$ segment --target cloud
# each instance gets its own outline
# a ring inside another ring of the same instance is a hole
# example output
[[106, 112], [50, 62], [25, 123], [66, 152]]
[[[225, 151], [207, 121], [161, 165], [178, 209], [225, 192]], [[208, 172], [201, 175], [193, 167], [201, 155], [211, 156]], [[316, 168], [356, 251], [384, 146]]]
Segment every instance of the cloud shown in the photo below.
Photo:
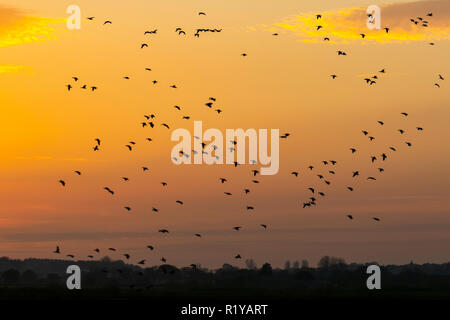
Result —
[[[321, 12], [322, 18], [316, 19], [316, 13], [305, 13], [288, 17], [279, 22], [274, 23], [270, 30], [280, 29], [295, 33], [303, 42], [322, 42], [324, 37], [329, 37], [332, 42], [350, 42], [350, 41], [383, 43], [396, 42], [425, 41], [430, 42], [440, 40], [450, 40], [450, 1], [446, 0], [437, 0], [423, 1], [381, 5], [381, 28], [389, 27], [390, 31], [386, 33], [384, 29], [370, 31], [366, 24], [367, 20], [366, 7], [346, 8], [335, 11]], [[428, 27], [423, 27], [421, 23], [415, 24], [410, 21], [411, 18], [418, 21], [417, 17], [421, 17], [428, 22]], [[361, 38], [360, 33], [366, 34], [365, 40]], [[316, 30], [318, 25], [322, 26], [321, 30]], [[433, 16], [426, 16], [431, 12]]]
[[27, 66], [13, 65], [0, 65], [0, 75], [2, 74], [15, 73], [22, 72], [24, 71], [30, 73], [31, 69], [31, 68]]
[[0, 47], [7, 47], [15, 45], [39, 42], [56, 38], [57, 26], [65, 22], [67, 19], [60, 19], [32, 16], [28, 15], [17, 9], [9, 7], [0, 6]]
[[[65, 161], [84, 162], [89, 160], [86, 158], [74, 158], [76, 157], [70, 158], [59, 158], [50, 156], [46, 156], [38, 155], [36, 156], [18, 156], [14, 157], [14, 159], [19, 160], [52, 160], [61, 161], [61, 160]], [[0, 65], [0, 69], [1, 71], [1, 67]]]

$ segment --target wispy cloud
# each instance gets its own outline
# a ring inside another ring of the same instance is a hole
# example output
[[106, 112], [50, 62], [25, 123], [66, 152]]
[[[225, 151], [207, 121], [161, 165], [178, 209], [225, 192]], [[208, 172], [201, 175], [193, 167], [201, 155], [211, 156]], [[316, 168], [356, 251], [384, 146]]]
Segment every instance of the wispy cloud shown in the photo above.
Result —
[[[450, 40], [450, 0], [440, 0], [426, 1], [422, 0], [415, 2], [381, 5], [381, 28], [388, 27], [390, 33], [386, 33], [384, 29], [376, 30], [369, 30], [366, 25], [367, 16], [365, 7], [351, 8], [345, 8], [335, 11], [321, 12], [322, 18], [316, 19], [317, 12], [311, 13], [304, 13], [288, 17], [279, 22], [274, 23], [269, 30], [280, 29], [295, 33], [304, 42], [321, 42], [325, 36], [330, 38], [331, 42], [348, 42], [352, 41], [385, 43], [392, 42], [427, 41]], [[426, 27], [422, 26], [419, 17], [428, 22]], [[414, 24], [410, 19], [418, 20], [419, 24]], [[359, 34], [366, 34], [365, 40]], [[322, 26], [321, 30], [317, 30], [318, 25]], [[426, 16], [431, 12], [433, 16]]]
[[86, 158], [75, 158], [77, 157], [69, 158], [61, 158], [49, 156], [36, 155], [38, 156], [17, 156], [13, 158], [16, 160], [46, 160], [65, 161], [84, 162], [89, 160]]
[[27, 66], [13, 65], [0, 65], [0, 75], [3, 74], [16, 73], [21, 72], [25, 72], [30, 73], [31, 71], [31, 67]]
[[22, 44], [44, 41], [56, 38], [56, 33], [58, 25], [65, 23], [66, 19], [59, 19], [34, 16], [28, 15], [17, 9], [9, 7], [0, 6], [0, 47], [5, 47]]

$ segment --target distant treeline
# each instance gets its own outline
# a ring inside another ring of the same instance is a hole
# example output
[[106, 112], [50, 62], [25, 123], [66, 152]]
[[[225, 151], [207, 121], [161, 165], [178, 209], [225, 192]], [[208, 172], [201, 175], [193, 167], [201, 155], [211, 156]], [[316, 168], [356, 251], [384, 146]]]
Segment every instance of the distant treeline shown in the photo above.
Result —
[[[213, 289], [217, 288], [230, 289], [300, 289], [304, 290], [313, 289], [346, 289], [355, 290], [366, 289], [366, 281], [369, 276], [366, 272], [367, 266], [375, 263], [358, 264], [354, 263], [347, 264], [343, 259], [325, 256], [320, 261], [316, 268], [309, 267], [307, 261], [286, 263], [284, 269], [274, 268], [268, 263], [258, 267], [253, 260], [246, 260], [246, 268], [240, 268], [227, 264], [216, 270], [209, 270], [198, 265], [180, 268], [167, 264], [144, 268], [134, 265], [127, 264], [122, 261], [113, 261], [108, 257], [95, 261], [77, 261], [42, 259], [33, 259], [15, 260], [4, 257], [0, 259], [0, 288], [51, 287], [66, 287], [66, 270], [69, 265], [77, 265], [82, 269], [82, 289], [125, 288], [144, 290], [161, 288], [165, 289], [190, 288]], [[405, 265], [391, 265], [381, 266], [382, 289], [405, 289], [450, 291], [450, 262], [441, 264], [425, 264], [419, 265], [412, 263]]]

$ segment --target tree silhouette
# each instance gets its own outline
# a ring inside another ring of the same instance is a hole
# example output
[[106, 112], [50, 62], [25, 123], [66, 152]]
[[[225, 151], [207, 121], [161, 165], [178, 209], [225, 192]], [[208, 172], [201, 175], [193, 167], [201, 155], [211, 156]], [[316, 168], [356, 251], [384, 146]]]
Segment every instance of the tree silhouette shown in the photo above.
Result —
[[2, 278], [5, 284], [11, 285], [16, 283], [19, 282], [20, 278], [20, 272], [15, 269], [12, 269], [12, 268], [2, 273]]

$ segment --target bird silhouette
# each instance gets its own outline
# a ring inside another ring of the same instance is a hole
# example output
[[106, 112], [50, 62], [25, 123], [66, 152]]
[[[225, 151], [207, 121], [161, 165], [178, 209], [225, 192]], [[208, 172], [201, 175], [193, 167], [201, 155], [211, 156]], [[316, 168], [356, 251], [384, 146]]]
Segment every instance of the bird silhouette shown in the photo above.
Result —
[[114, 195], [114, 191], [113, 191], [108, 187], [104, 187], [104, 190], [108, 191], [111, 195]]

